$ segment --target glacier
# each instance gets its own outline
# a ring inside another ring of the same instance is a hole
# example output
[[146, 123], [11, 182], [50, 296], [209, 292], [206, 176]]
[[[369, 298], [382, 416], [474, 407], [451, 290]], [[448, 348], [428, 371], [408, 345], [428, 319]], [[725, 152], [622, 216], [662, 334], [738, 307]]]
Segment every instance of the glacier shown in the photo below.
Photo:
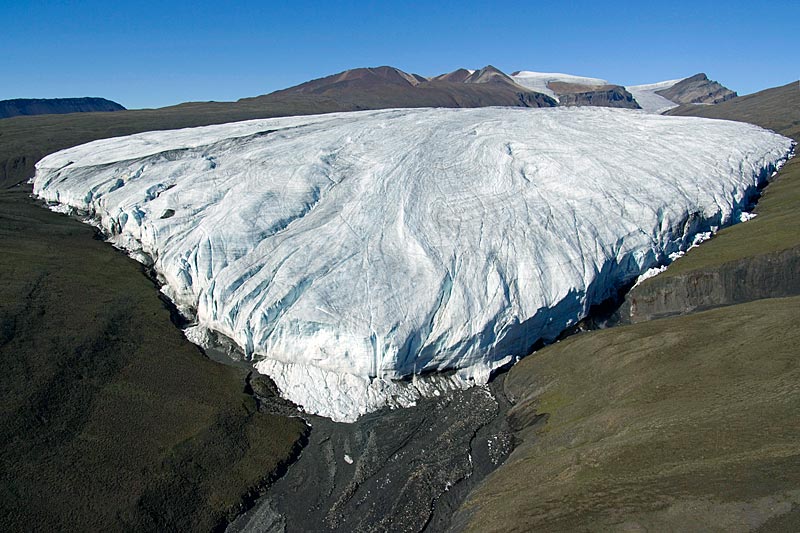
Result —
[[658, 94], [657, 91], [668, 89], [687, 78], [677, 79], [648, 84], [630, 86], [626, 86], [625, 89], [632, 94], [639, 105], [646, 112], [660, 114], [679, 105], [664, 97]]
[[37, 163], [33, 193], [60, 210], [73, 209], [101, 227], [111, 242], [154, 269], [165, 293], [195, 323], [186, 336], [202, 345], [216, 338], [236, 344], [260, 372], [272, 376], [284, 396], [311, 412], [347, 422], [378, 408], [412, 405], [421, 397], [487, 381], [492, 370], [526, 353], [537, 340], [551, 341], [619, 287], [692, 245], [696, 234], [737, 221], [760, 185], [791, 152], [792, 140], [748, 124], [696, 118], [657, 116], [630, 109], [570, 108], [393, 109], [258, 120], [100, 140], [51, 154]]

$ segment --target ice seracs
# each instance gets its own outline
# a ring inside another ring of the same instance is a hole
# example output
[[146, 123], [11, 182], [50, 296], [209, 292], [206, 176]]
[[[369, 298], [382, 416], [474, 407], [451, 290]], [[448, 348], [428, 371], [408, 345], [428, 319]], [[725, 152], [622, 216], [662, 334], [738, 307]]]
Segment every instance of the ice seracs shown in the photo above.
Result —
[[[660, 116], [608, 108], [488, 108], [388, 110], [273, 119], [164, 132], [153, 132], [94, 142], [50, 155], [38, 163], [33, 191], [43, 199], [83, 210], [104, 228], [113, 243], [150, 260], [164, 285], [164, 292], [197, 321], [188, 336], [204, 343], [212, 332], [230, 339], [275, 380], [284, 395], [311, 411], [343, 421], [383, 406], [411, 405], [421, 396], [486, 380], [493, 368], [525, 353], [537, 339], [551, 340], [619, 286], [691, 245], [696, 234], [738, 219], [756, 187], [788, 152], [792, 141], [754, 126], [732, 122]], [[450, 369], [427, 379], [416, 375]]]

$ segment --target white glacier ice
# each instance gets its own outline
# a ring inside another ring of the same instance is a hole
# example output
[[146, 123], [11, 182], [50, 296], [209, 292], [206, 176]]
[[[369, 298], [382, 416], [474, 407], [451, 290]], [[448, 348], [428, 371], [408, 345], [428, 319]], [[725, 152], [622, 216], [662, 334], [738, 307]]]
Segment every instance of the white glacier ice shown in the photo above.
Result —
[[[651, 115], [636, 111], [601, 108], [487, 108], [387, 110], [259, 120], [182, 130], [152, 132], [94, 142], [52, 154], [38, 163], [33, 191], [43, 199], [85, 212], [103, 227], [114, 244], [151, 261], [166, 294], [197, 321], [187, 336], [202, 343], [212, 331], [231, 339], [275, 380], [284, 395], [312, 412], [346, 421], [383, 406], [412, 405], [419, 397], [487, 380], [492, 369], [524, 353], [538, 339], [551, 340], [626, 282], [692, 245], [695, 235], [738, 220], [756, 187], [789, 152], [792, 141], [754, 126], [733, 122]], [[416, 375], [452, 369], [424, 380]]]
[[679, 105], [666, 98], [656, 93], [659, 91], [667, 89], [686, 78], [679, 79], [669, 80], [655, 83], [631, 86], [626, 86], [625, 89], [632, 94], [639, 105], [645, 112], [660, 114]]

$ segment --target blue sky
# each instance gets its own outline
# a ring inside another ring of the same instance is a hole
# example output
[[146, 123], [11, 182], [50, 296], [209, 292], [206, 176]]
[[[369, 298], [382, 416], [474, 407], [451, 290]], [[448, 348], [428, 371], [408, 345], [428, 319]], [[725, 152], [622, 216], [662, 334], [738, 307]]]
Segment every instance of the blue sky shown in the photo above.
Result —
[[646, 2], [487, 2], [463, 0], [458, 2], [229, 2], [127, 2], [32, 2], [0, 0], [0, 98], [37, 97], [103, 96], [131, 108], [158, 107], [186, 101], [229, 100], [258, 95], [354, 67], [388, 65], [424, 75], [435, 75], [462, 67], [475, 69], [490, 63], [509, 73], [515, 70], [555, 71], [604, 78], [619, 84], [649, 83], [703, 72], [742, 94], [800, 79], [800, 69], [796, 53], [800, 45], [796, 25], [800, 16], [800, 1], [659, 2], [652, 7]]

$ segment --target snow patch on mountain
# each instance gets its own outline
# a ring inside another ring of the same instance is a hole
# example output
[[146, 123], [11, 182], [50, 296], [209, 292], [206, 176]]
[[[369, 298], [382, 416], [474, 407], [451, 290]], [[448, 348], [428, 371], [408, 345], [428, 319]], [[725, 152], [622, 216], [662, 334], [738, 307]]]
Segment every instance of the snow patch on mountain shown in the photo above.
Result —
[[791, 149], [791, 140], [750, 125], [727, 121], [661, 116], [610, 108], [485, 108], [385, 110], [260, 120], [182, 130], [151, 132], [94, 142], [52, 154], [38, 163], [33, 192], [42, 199], [81, 211], [99, 223], [114, 244], [152, 263], [167, 295], [197, 323], [187, 335], [196, 342], [206, 342], [212, 333], [231, 340], [279, 385], [283, 394], [310, 411], [344, 421], [384, 406], [412, 405], [419, 397], [487, 381], [491, 370], [527, 352], [538, 339], [552, 340], [620, 286], [692, 245], [696, 234], [737, 221], [760, 184]]

